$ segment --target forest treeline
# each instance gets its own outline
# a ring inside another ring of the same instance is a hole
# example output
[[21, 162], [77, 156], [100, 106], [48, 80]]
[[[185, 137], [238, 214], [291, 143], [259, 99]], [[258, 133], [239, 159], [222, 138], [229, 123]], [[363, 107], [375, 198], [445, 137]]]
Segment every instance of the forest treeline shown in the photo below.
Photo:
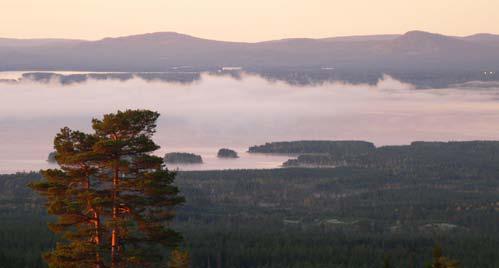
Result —
[[251, 153], [262, 153], [285, 154], [302, 154], [311, 153], [318, 154], [322, 153], [327, 154], [342, 156], [364, 154], [373, 151], [375, 148], [374, 144], [370, 142], [360, 141], [325, 141], [316, 140], [312, 141], [271, 142], [261, 145], [250, 146], [248, 150]]
[[[176, 183], [187, 201], [177, 214], [173, 227], [184, 235], [186, 248], [190, 251], [192, 267], [384, 267], [386, 257], [391, 267], [424, 267], [433, 261], [432, 251], [436, 243], [441, 244], [446, 256], [460, 262], [462, 267], [498, 267], [499, 255], [495, 247], [499, 244], [499, 217], [498, 172], [492, 166], [488, 169], [479, 166], [480, 162], [470, 162], [460, 168], [427, 169], [423, 166], [410, 172], [395, 173], [390, 169], [379, 169], [367, 167], [312, 168], [288, 168], [264, 170], [238, 170], [178, 172]], [[38, 173], [20, 174], [14, 175], [1, 175], [0, 182], [7, 188], [2, 188], [1, 227], [3, 250], [1, 256], [15, 267], [29, 263], [43, 267], [38, 253], [54, 245], [54, 236], [45, 228], [44, 221], [49, 219], [37, 197], [23, 188], [31, 180], [40, 180]], [[25, 203], [10, 202], [13, 196]], [[25, 232], [28, 227], [33, 233]]]
[[[460, 267], [499, 267], [499, 192], [499, 142], [470, 142], [430, 143], [418, 142], [405, 146], [389, 146], [372, 149], [369, 143], [354, 144], [354, 149], [350, 151], [348, 146], [341, 145], [348, 158], [356, 161], [333, 168], [291, 168], [247, 170], [183, 171], [176, 173], [175, 185], [188, 201], [176, 211], [176, 217], [170, 226], [184, 236], [183, 245], [189, 253], [173, 251], [180, 261], [188, 258], [192, 267], [378, 267], [457, 267], [457, 260]], [[32, 172], [0, 176], [0, 262], [6, 267], [45, 267], [40, 253], [54, 248], [59, 237], [48, 230], [45, 221], [54, 222], [55, 218], [45, 211], [44, 204], [47, 200], [33, 193], [27, 186], [30, 182], [41, 182], [41, 174]], [[132, 163], [138, 159], [128, 156], [120, 159]], [[355, 155], [350, 152], [358, 150], [368, 152]]]
[[408, 145], [396, 145], [376, 147], [371, 143], [359, 141], [297, 141], [293, 142], [282, 142], [268, 143], [264, 145], [250, 147], [249, 152], [269, 153], [300, 154], [297, 158], [286, 161], [282, 166], [289, 167], [356, 167], [382, 169], [399, 173], [420, 172], [424, 169], [429, 169], [428, 172], [439, 173], [453, 172], [460, 174], [460, 168], [466, 175], [473, 169], [476, 174], [491, 171], [496, 172], [499, 168], [498, 164], [499, 158], [499, 141], [477, 141], [443, 142], [413, 142]]

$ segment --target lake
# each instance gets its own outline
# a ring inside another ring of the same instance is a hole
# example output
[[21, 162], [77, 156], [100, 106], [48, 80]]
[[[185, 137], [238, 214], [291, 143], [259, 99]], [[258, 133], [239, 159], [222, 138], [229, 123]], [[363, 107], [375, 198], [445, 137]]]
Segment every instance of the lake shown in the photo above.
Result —
[[[161, 156], [168, 152], [190, 152], [202, 155], [205, 164], [197, 165], [169, 166], [183, 170], [266, 168], [278, 167], [290, 156], [250, 154], [246, 153], [249, 146], [272, 141], [299, 140], [360, 140], [373, 141], [376, 145], [405, 144], [416, 140], [433, 141], [466, 140], [493, 140], [499, 138], [499, 85], [495, 82], [467, 82], [436, 89], [420, 89], [414, 85], [402, 82], [386, 75], [380, 78], [377, 83], [350, 83], [342, 81], [329, 81], [298, 85], [253, 74], [184, 73], [180, 74], [152, 73], [139, 75], [118, 73], [113, 74], [76, 72], [57, 72], [60, 76], [49, 75], [23, 76], [23, 72], [0, 72], [0, 173], [37, 170], [54, 166], [46, 162], [48, 153], [52, 150], [52, 141], [59, 129], [64, 126], [90, 132], [90, 119], [121, 109], [151, 109], [161, 113], [155, 140], [162, 148], [156, 153]], [[223, 147], [234, 149], [241, 155], [239, 159], [217, 159], [216, 152]]]

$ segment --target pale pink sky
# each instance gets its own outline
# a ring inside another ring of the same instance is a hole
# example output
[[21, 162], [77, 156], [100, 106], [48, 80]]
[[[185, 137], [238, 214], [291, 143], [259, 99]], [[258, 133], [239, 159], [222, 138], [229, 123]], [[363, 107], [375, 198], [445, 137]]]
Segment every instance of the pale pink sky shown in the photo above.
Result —
[[403, 33], [410, 30], [422, 30], [453, 35], [467, 35], [480, 32], [499, 33], [499, 0], [175, 0], [4, 0], [0, 0], [0, 37], [32, 38], [53, 37], [92, 39], [141, 33], [163, 31], [174, 31], [212, 39], [239, 41], [257, 41], [293, 37], [324, 37], [350, 35], [392, 33]]

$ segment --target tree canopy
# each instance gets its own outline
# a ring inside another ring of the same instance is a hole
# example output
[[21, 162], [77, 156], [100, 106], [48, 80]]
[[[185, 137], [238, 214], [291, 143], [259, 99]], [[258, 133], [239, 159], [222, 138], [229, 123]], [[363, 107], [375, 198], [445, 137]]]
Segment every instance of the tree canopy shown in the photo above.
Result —
[[155, 132], [158, 113], [146, 110], [127, 110], [104, 115], [102, 119], [92, 119], [92, 126], [94, 133], [89, 134], [63, 127], [54, 140], [54, 147], [56, 151], [56, 160], [61, 168], [42, 170], [43, 181], [31, 184], [32, 188], [48, 199], [46, 204], [48, 213], [57, 216], [56, 222], [49, 224], [52, 231], [63, 234], [63, 240], [59, 242], [54, 250], [46, 254], [45, 258], [49, 265], [55, 267], [131, 267], [164, 263], [165, 248], [175, 248], [182, 237], [169, 227], [169, 223], [174, 216], [174, 208], [185, 201], [179, 193], [179, 189], [173, 185], [176, 173], [167, 171], [161, 158], [151, 154], [160, 147], [151, 139]]

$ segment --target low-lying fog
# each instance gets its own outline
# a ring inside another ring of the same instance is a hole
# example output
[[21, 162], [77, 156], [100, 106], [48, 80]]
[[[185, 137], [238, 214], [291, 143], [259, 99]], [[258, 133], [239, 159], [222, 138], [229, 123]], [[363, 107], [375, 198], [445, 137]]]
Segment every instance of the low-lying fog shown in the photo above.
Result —
[[[44, 83], [25, 81], [18, 83], [0, 83], [0, 173], [34, 170], [50, 166], [46, 161], [47, 155], [52, 149], [52, 139], [61, 127], [67, 126], [71, 128], [90, 131], [90, 119], [121, 109], [149, 109], [159, 111], [161, 115], [155, 140], [162, 147], [158, 154], [162, 155], [167, 152], [180, 151], [197, 153], [203, 156], [205, 163], [201, 165], [184, 166], [180, 169], [259, 168], [277, 167], [289, 157], [253, 155], [244, 153], [249, 146], [270, 141], [317, 139], [338, 140], [367, 140], [379, 145], [408, 143], [415, 140], [466, 140], [499, 138], [499, 84], [469, 83], [446, 89], [420, 90], [409, 84], [402, 83], [386, 76], [374, 86], [345, 84], [340, 82], [298, 87], [281, 82], [270, 82], [258, 76], [243, 74], [242, 79], [204, 74], [199, 81], [188, 84], [157, 82], [148, 82], [141, 79], [132, 79], [125, 82], [114, 80], [91, 80], [64, 86], [56, 82]], [[235, 160], [217, 160], [216, 151], [223, 146], [237, 150], [241, 157]]]

